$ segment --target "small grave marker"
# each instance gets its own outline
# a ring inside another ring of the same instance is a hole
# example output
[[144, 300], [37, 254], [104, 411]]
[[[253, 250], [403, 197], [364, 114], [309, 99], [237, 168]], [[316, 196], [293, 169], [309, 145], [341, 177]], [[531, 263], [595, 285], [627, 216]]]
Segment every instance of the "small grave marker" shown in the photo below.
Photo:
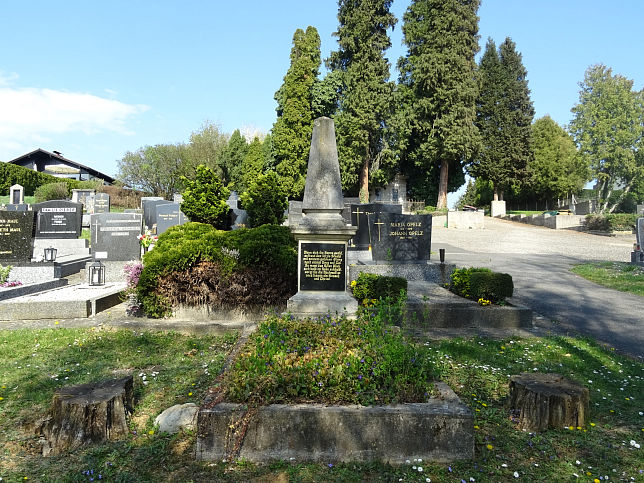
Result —
[[98, 192], [94, 197], [94, 208], [93, 213], [109, 213], [111, 208], [110, 201], [110, 195], [107, 193]]

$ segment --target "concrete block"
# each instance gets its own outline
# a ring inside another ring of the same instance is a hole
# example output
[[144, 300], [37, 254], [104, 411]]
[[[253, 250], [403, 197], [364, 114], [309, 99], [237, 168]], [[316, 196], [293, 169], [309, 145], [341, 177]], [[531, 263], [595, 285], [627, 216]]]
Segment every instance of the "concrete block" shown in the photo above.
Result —
[[544, 226], [553, 229], [574, 229], [581, 230], [585, 221], [585, 215], [554, 215], [556, 216], [551, 216], [544, 219]]
[[448, 211], [447, 218], [447, 228], [468, 229], [484, 229], [484, 213], [481, 211]]
[[[402, 464], [408, 459], [421, 458], [425, 461], [446, 462], [463, 459], [470, 459], [474, 457], [473, 414], [446, 384], [436, 383], [441, 396], [424, 403], [369, 407], [359, 406], [326, 406], [318, 404], [276, 405], [261, 407], [250, 422], [238, 457], [256, 463], [293, 458], [297, 461], [323, 462], [380, 461], [393, 464]], [[246, 414], [242, 404], [221, 403], [211, 408], [203, 408], [198, 412], [196, 456], [198, 460], [219, 461], [225, 458], [230, 426]]]
[[491, 201], [491, 217], [500, 217], [505, 215], [506, 213], [506, 202], [504, 201]]

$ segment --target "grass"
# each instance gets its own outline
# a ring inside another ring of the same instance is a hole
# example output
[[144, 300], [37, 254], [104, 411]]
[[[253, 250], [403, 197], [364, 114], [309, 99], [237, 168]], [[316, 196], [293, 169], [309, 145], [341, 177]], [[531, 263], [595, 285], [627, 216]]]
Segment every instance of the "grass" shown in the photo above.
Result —
[[570, 270], [574, 273], [584, 278], [600, 285], [620, 291], [635, 294], [640, 296], [644, 296], [644, 267], [624, 262], [595, 262], [575, 266]]
[[[195, 433], [182, 433], [173, 436], [155, 433], [152, 420], [160, 411], [176, 403], [200, 402], [234, 341], [233, 337], [190, 337], [172, 333], [138, 332], [59, 328], [39, 330], [0, 331], [0, 476], [3, 481], [92, 481], [98, 481], [98, 474], [107, 481], [355, 481], [462, 481], [490, 482], [507, 481], [575, 481], [591, 481], [609, 476], [609, 481], [642, 481], [644, 465], [642, 450], [633, 445], [644, 443], [643, 386], [644, 366], [588, 339], [557, 337], [491, 340], [487, 339], [417, 340], [409, 342], [475, 413], [475, 460], [443, 464], [414, 461], [414, 454], [397, 466], [378, 464], [340, 464], [333, 461], [312, 465], [297, 461], [280, 461], [261, 466], [242, 461], [225, 464], [221, 462], [198, 462], [194, 460]], [[136, 405], [129, 436], [122, 441], [89, 447], [64, 456], [41, 458], [32, 425], [44, 414], [56, 387], [108, 378], [128, 371], [135, 376]], [[532, 371], [557, 372], [590, 388], [590, 422], [583, 428], [557, 428], [536, 435], [516, 429], [505, 406], [509, 375]]]
[[526, 215], [541, 214], [545, 212], [542, 210], [539, 211], [527, 210], [509, 210], [505, 213], [509, 215], [524, 214]]
[[[0, 205], [2, 204], [6, 204], [10, 203], [10, 200], [9, 195], [3, 195], [5, 196], [0, 196]], [[35, 203], [35, 197], [33, 196], [25, 196], [23, 201], [27, 204], [31, 204]]]

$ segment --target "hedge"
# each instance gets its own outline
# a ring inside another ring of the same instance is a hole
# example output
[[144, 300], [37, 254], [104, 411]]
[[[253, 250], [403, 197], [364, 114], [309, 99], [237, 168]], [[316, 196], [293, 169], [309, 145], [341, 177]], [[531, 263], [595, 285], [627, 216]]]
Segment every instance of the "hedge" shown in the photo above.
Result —
[[481, 268], [472, 267], [468, 268], [455, 269], [450, 276], [450, 282], [449, 289], [458, 295], [476, 301], [480, 299], [488, 300], [494, 303], [501, 301], [513, 295], [513, 281], [511, 275], [507, 274], [494, 272], [487, 268]]
[[61, 178], [35, 171], [31, 169], [16, 165], [4, 162], [0, 162], [0, 193], [9, 194], [10, 187], [16, 184], [23, 186], [25, 196], [33, 196], [35, 191], [39, 186], [50, 183], [65, 182], [69, 184], [70, 189], [75, 189], [83, 185], [81, 181], [65, 178]]
[[401, 277], [384, 276], [376, 274], [361, 272], [356, 280], [351, 284], [354, 297], [360, 302], [365, 304], [365, 301], [376, 300], [389, 297], [394, 298], [399, 298], [401, 290], [407, 291], [408, 284], [406, 279]]

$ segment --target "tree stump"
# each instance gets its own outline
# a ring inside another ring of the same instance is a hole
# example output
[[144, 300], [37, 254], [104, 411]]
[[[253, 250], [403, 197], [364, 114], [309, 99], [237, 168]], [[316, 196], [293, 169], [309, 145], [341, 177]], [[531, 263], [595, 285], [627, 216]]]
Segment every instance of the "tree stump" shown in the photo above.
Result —
[[524, 373], [510, 377], [510, 408], [513, 413], [513, 419], [518, 419], [518, 428], [534, 431], [540, 431], [550, 428], [575, 427], [584, 426], [589, 405], [589, 392], [587, 388], [565, 378], [558, 374]]
[[44, 421], [40, 424], [38, 432], [44, 436], [43, 455], [56, 454], [90, 443], [118, 439], [128, 433], [126, 414], [133, 411], [133, 376], [128, 376], [123, 378], [62, 388], [55, 392], [51, 409]]

